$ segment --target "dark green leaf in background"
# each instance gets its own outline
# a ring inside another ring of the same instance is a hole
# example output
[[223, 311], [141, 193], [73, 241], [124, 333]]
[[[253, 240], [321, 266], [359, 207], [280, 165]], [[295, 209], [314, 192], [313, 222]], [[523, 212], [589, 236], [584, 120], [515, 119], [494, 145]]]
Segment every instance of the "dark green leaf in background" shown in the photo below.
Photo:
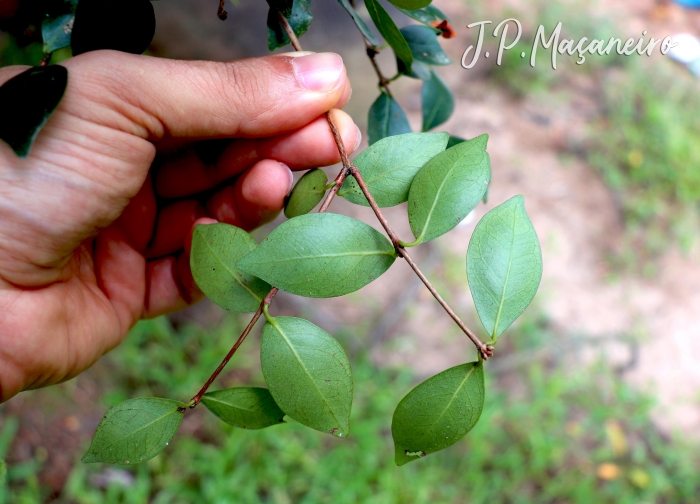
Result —
[[84, 463], [104, 462], [114, 464], [136, 464], [154, 457], [164, 449], [177, 431], [184, 415], [177, 409], [185, 405], [177, 401], [159, 398], [140, 398], [124, 401], [109, 409], [99, 424], [89, 449], [82, 459]]
[[483, 196], [490, 180], [491, 173], [489, 155], [485, 152], [488, 136], [482, 135], [476, 138], [459, 144], [432, 158], [416, 175], [410, 189], [408, 203], [408, 213], [411, 229], [418, 242], [429, 241], [451, 230], [474, 209]]
[[451, 368], [432, 377], [419, 385], [401, 400], [394, 413], [392, 423], [392, 435], [395, 446], [395, 461], [399, 466], [443, 449], [457, 442], [476, 425], [482, 412], [485, 398], [483, 363], [475, 362]]
[[71, 36], [71, 48], [74, 56], [91, 51], [109, 49], [135, 54], [142, 54], [152, 42], [156, 26], [155, 12], [150, 0], [80, 0], [75, 12], [75, 19]]
[[388, 44], [392, 47], [397, 58], [403, 61], [406, 68], [410, 70], [413, 60], [413, 56], [407, 43], [400, 31], [392, 19], [377, 0], [365, 0], [365, 4], [372, 19], [375, 25]]
[[372, 227], [360, 221], [343, 215], [330, 213], [314, 213], [300, 216], [282, 223], [251, 253], [238, 262], [238, 268], [258, 277], [287, 292], [308, 297], [321, 298], [341, 296], [360, 289], [384, 273], [394, 262], [396, 253], [390, 241]]
[[467, 256], [467, 270], [469, 283], [478, 314], [486, 330], [494, 340], [519, 317], [535, 296], [542, 276], [542, 259], [539, 241], [534, 228], [525, 210], [523, 196], [515, 196], [487, 213], [477, 225], [471, 238]]
[[340, 437], [346, 437], [349, 432], [349, 421], [353, 392], [353, 382], [350, 364], [342, 347], [330, 334], [308, 321], [292, 317], [275, 317], [264, 326], [261, 345], [261, 360], [263, 375], [274, 399], [285, 414], [308, 427]]
[[66, 14], [54, 19], [47, 19], [42, 22], [43, 51], [48, 54], [62, 48], [70, 45], [71, 34], [74, 18], [74, 14]]
[[432, 70], [432, 77], [428, 80], [424, 81], [422, 89], [422, 107], [423, 123], [422, 130], [427, 131], [442, 124], [447, 121], [454, 111], [455, 104], [453, 95], [451, 91], [437, 73]]
[[3, 460], [0, 460], [0, 487], [4, 485], [5, 483], [6, 475], [7, 471], [6, 464]]
[[406, 9], [420, 9], [429, 5], [432, 0], [389, 0], [392, 4], [399, 8]]
[[[309, 10], [310, 0], [294, 0], [291, 15], [285, 16], [297, 37], [301, 37], [308, 29], [313, 19], [313, 17]], [[268, 14], [267, 22], [268, 30], [268, 47], [271, 51], [287, 45], [291, 43], [288, 36], [279, 22], [277, 17], [276, 10], [271, 8]]]
[[352, 5], [350, 4], [349, 0], [338, 0], [345, 10], [349, 13], [357, 27], [364, 37], [368, 40], [370, 44], [374, 46], [378, 46], [379, 42], [364, 21], [359, 15]]
[[201, 401], [208, 409], [226, 423], [235, 427], [246, 429], [260, 429], [283, 423], [284, 413], [275, 402], [268, 389], [255, 387], [237, 387], [204, 394]]
[[27, 157], [32, 145], [40, 131], [60, 102], [67, 86], [68, 72], [64, 67], [57, 65], [52, 66], [31, 68], [23, 72], [4, 83], [0, 88], [0, 138], [10, 146], [19, 157]]
[[449, 20], [449, 18], [440, 10], [432, 5], [429, 5], [423, 9], [412, 10], [406, 9], [398, 9], [402, 12], [412, 18], [424, 24], [428, 25], [432, 22], [436, 21]]
[[[445, 150], [449, 135], [443, 132], [435, 133], [409, 133], [385, 138], [375, 143], [363, 151], [354, 161], [370, 191], [379, 207], [391, 207], [407, 201], [411, 184], [416, 174], [424, 164], [436, 155]], [[354, 178], [348, 177], [337, 194], [355, 204], [370, 206]]]
[[432, 76], [430, 68], [426, 65], [420, 61], [414, 60], [410, 71], [406, 70], [405, 66], [401, 60], [397, 59], [397, 66], [398, 72], [406, 76], [422, 80], [429, 80]]
[[451, 64], [451, 60], [443, 50], [438, 41], [438, 32], [432, 28], [426, 26], [416, 25], [411, 25], [400, 30], [408, 44], [411, 50], [415, 60], [431, 65], [447, 65]]
[[322, 170], [318, 169], [314, 169], [309, 171], [301, 177], [295, 185], [285, 204], [284, 213], [287, 218], [291, 218], [308, 213], [322, 200], [326, 192], [326, 185], [328, 181], [326, 173]]
[[275, 9], [281, 12], [284, 17], [288, 18], [292, 15], [293, 9], [293, 0], [267, 0], [270, 7]]
[[193, 230], [190, 260], [191, 270], [196, 283], [203, 293], [215, 303], [225, 309], [236, 312], [255, 312], [264, 298], [271, 288], [269, 284], [253, 276], [240, 271], [235, 264], [258, 246], [250, 235], [243, 230], [225, 223], [197, 225]]
[[371, 145], [380, 140], [387, 137], [411, 132], [411, 128], [405, 115], [399, 104], [390, 96], [383, 92], [371, 106], [368, 117], [368, 134], [369, 138], [368, 143]]
[[448, 149], [463, 142], [467, 141], [466, 139], [459, 137], [451, 135], [450, 136], [447, 146]]

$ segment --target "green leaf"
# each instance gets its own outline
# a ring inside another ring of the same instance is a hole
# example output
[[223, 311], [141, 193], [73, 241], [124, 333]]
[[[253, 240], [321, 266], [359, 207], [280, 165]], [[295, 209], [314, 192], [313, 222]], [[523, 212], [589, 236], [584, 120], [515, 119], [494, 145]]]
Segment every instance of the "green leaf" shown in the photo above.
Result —
[[295, 185], [285, 205], [284, 211], [286, 218], [291, 218], [308, 213], [322, 200], [326, 192], [326, 185], [328, 181], [326, 173], [322, 170], [318, 169], [313, 169], [304, 174]]
[[431, 65], [447, 65], [451, 64], [451, 60], [443, 50], [438, 41], [438, 33], [432, 28], [426, 26], [416, 25], [411, 25], [400, 30], [408, 44], [411, 50], [415, 60]]
[[478, 314], [486, 330], [494, 340], [519, 317], [535, 296], [542, 276], [542, 259], [539, 241], [534, 228], [525, 210], [523, 196], [515, 196], [487, 213], [477, 225], [471, 238], [467, 256], [467, 270], [469, 283]]
[[[354, 161], [370, 191], [379, 207], [391, 207], [407, 201], [412, 181], [421, 167], [436, 155], [445, 150], [449, 135], [443, 132], [436, 133], [410, 133], [384, 138], [363, 151]], [[337, 194], [355, 204], [369, 206], [366, 198], [354, 178], [348, 178]]]
[[401, 400], [394, 413], [392, 423], [392, 434], [395, 446], [395, 461], [399, 466], [443, 449], [457, 442], [469, 432], [477, 423], [482, 412], [485, 398], [483, 364], [478, 361], [453, 367], [430, 378], [416, 387]]
[[8, 144], [18, 156], [23, 158], [28, 156], [30, 150], [40, 131], [60, 102], [67, 86], [68, 72], [66, 68], [58, 65], [31, 68], [10, 79], [0, 87], [0, 106], [2, 110], [2, 119], [0, 123], [0, 138]]
[[431, 79], [424, 81], [422, 89], [422, 95], [423, 131], [427, 131], [447, 121], [454, 111], [455, 102], [452, 93], [438, 74], [432, 71]]
[[136, 464], [154, 457], [164, 449], [177, 431], [184, 415], [178, 408], [185, 406], [181, 403], [173, 400], [158, 398], [141, 398], [124, 401], [109, 409], [100, 422], [88, 451], [81, 460], [85, 463], [104, 462], [114, 464]]
[[201, 401], [209, 410], [226, 423], [235, 427], [246, 429], [260, 429], [283, 423], [284, 413], [275, 402], [268, 389], [253, 387], [237, 387], [204, 394]]
[[271, 288], [269, 284], [253, 276], [240, 271], [235, 264], [258, 246], [248, 233], [232, 225], [220, 223], [196, 226], [193, 230], [190, 265], [195, 282], [205, 295], [222, 308], [236, 312], [255, 312]]
[[491, 173], [489, 155], [485, 152], [488, 135], [482, 135], [476, 138], [459, 144], [432, 158], [416, 175], [410, 189], [408, 203], [409, 222], [417, 243], [431, 240], [451, 230], [474, 209], [483, 196], [490, 180]]
[[6, 476], [7, 471], [6, 464], [3, 460], [0, 460], [0, 487], [1, 487], [5, 484]]
[[369, 111], [368, 122], [368, 126], [369, 146], [380, 140], [387, 137], [411, 132], [411, 128], [405, 115], [399, 104], [391, 97], [383, 91], [372, 105]]
[[404, 9], [420, 9], [429, 5], [432, 0], [389, 0], [392, 4], [399, 8]]
[[454, 136], [451, 135], [448, 142], [447, 147], [448, 149], [463, 142], [468, 141], [465, 139], [460, 137]]
[[[301, 37], [308, 29], [313, 19], [313, 17], [309, 10], [310, 0], [294, 0], [291, 15], [285, 16], [297, 37]], [[271, 51], [287, 45], [291, 43], [290, 39], [279, 22], [276, 13], [276, 9], [271, 8], [268, 13], [267, 23], [268, 29], [268, 47]]]
[[409, 77], [418, 79], [423, 80], [429, 80], [432, 76], [430, 68], [422, 62], [415, 60], [412, 65], [411, 70], [407, 70], [401, 61], [397, 59], [397, 66], [398, 72]]
[[413, 60], [413, 56], [409, 47], [402, 34], [390, 16], [380, 4], [377, 0], [365, 0], [365, 4], [372, 19], [375, 25], [388, 44], [392, 47], [397, 58], [403, 61], [406, 68], [410, 70]]
[[53, 18], [43, 19], [42, 26], [43, 52], [48, 54], [62, 48], [70, 45], [73, 25], [75, 17], [74, 13], [69, 13]]
[[281, 12], [284, 17], [288, 18], [292, 15], [293, 9], [293, 0], [267, 0], [270, 7], [275, 9]]
[[294, 294], [310, 297], [321, 298], [341, 296], [357, 290], [368, 284], [385, 272], [395, 260], [397, 254], [389, 240], [372, 227], [358, 220], [342, 215], [330, 213], [300, 215], [281, 224], [255, 250], [238, 262], [238, 268], [263, 279], [281, 289]]
[[408, 16], [424, 24], [429, 25], [431, 22], [436, 21], [449, 20], [449, 18], [440, 10], [432, 5], [429, 5], [423, 9], [410, 10], [408, 9], [398, 9]]
[[370, 44], [374, 46], [378, 46], [379, 42], [364, 21], [353, 7], [348, 0], [338, 0], [339, 2], [352, 18], [355, 24], [363, 36], [368, 40]]
[[352, 404], [353, 384], [350, 364], [342, 347], [330, 334], [308, 321], [291, 317], [274, 317], [264, 326], [261, 345], [261, 360], [263, 375], [274, 399], [285, 414], [308, 427], [340, 437], [346, 437], [349, 432], [349, 418]]

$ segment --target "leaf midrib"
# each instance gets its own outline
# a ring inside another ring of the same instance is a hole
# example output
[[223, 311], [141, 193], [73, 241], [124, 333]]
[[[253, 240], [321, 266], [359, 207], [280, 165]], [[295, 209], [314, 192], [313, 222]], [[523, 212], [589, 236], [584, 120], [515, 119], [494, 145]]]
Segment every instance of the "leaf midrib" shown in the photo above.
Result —
[[244, 283], [240, 280], [237, 276], [227, 265], [222, 259], [210, 245], [206, 239], [203, 239], [205, 246], [209, 249], [212, 254], [219, 262], [222, 266], [230, 275], [234, 280], [237, 283], [245, 289], [254, 298], [260, 302], [262, 302], [262, 298], [260, 297], [254, 292]]
[[344, 430], [342, 424], [336, 415], [334, 410], [328, 402], [305, 365], [298, 353], [283, 331], [273, 318], [270, 318], [269, 321], [282, 337], [292, 352], [305, 373], [313, 385], [317, 392], [329, 409], [339, 428]]
[[464, 386], [469, 378], [476, 368], [478, 366], [472, 366], [471, 370], [468, 372], [462, 381], [453, 394], [448, 403], [435, 421], [431, 423], [430, 427], [426, 430], [430, 431], [438, 424], [444, 415], [449, 409], [451, 405], [454, 401], [458, 394]]
[[231, 404], [219, 399], [217, 399], [212, 396], [208, 396], [207, 398], [206, 396], [206, 401], [211, 402], [215, 402], [221, 404], [222, 404], [233, 409], [239, 410], [252, 413], [254, 414], [258, 413], [262, 413], [261, 412], [250, 409], [244, 407]]
[[299, 256], [279, 259], [262, 261], [255, 263], [258, 264], [284, 263], [298, 260], [304, 260], [324, 258], [348, 257], [381, 255], [386, 255], [393, 256], [394, 250], [387, 251], [367, 252], [352, 252], [332, 254], [324, 254], [309, 256]]
[[515, 239], [515, 229], [517, 217], [517, 206], [513, 214], [512, 234], [508, 265], [508, 266], [501, 295], [501, 299], [495, 320], [493, 331], [491, 336], [494, 341], [497, 337], [498, 328], [505, 300], [505, 296], [507, 289], [512, 262], [513, 250]]
[[[178, 412], [177, 408], [157, 418], [145, 425], [131, 432], [124, 436], [117, 439], [110, 444], [105, 446], [105, 450], [124, 440], [135, 435], [140, 432], [163, 420], [169, 416], [173, 414]], [[127, 410], [120, 410], [123, 411], [129, 411]], [[139, 411], [144, 411], [142, 410], [136, 410]]]

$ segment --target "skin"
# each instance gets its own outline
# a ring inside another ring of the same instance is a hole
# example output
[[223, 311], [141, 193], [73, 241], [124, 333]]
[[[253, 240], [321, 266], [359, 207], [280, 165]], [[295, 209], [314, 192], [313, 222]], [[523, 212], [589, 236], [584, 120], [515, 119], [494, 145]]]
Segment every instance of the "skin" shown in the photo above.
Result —
[[[41, 132], [28, 158], [19, 160], [8, 146], [0, 141], [0, 402], [24, 390], [52, 385], [74, 377], [119, 343], [138, 320], [181, 309], [201, 298], [189, 270], [188, 246], [193, 225], [222, 221], [250, 230], [276, 217], [290, 188], [292, 170], [331, 165], [340, 160], [323, 113], [343, 106], [350, 97], [350, 87], [343, 67], [329, 87], [319, 91], [306, 90], [295, 75], [295, 60], [309, 53], [293, 53], [226, 63], [173, 61], [97, 50], [63, 62], [69, 71], [69, 83], [64, 99]], [[347, 150], [351, 151], [359, 142], [359, 131], [345, 112], [332, 110]], [[0, 85], [26, 69], [22, 67], [0, 68]]]

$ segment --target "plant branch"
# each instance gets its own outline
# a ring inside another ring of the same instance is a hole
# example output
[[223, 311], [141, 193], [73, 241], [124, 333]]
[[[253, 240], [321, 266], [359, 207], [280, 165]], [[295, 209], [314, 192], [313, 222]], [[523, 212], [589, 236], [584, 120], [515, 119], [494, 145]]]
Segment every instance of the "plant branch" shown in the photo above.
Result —
[[190, 408], [193, 408], [197, 406], [201, 400], [202, 396], [206, 393], [208, 389], [220, 374], [246, 338], [263, 313], [264, 307], [269, 304], [278, 291], [278, 289], [273, 287], [261, 303], [258, 309], [247, 326], [241, 334], [229, 352], [199, 392], [192, 398]]
[[357, 167], [351, 164], [350, 172], [356, 180], [377, 218], [387, 233], [399, 256], [405, 259], [409, 265], [439, 303], [458, 326], [471, 340], [475, 345], [484, 359], [487, 359], [493, 355], [493, 346], [487, 345], [482, 342], [461, 320], [446, 302], [440, 295], [418, 267], [406, 250], [401, 244], [396, 234], [391, 227], [378, 206]]
[[217, 14], [220, 20], [224, 21], [227, 19], [228, 15], [227, 11], [225, 9], [225, 0], [220, 0], [219, 3]]
[[297, 37], [288, 21], [280, 11], [276, 11], [277, 16], [280, 23], [283, 28], [288, 36], [295, 51], [303, 51], [302, 47]]

